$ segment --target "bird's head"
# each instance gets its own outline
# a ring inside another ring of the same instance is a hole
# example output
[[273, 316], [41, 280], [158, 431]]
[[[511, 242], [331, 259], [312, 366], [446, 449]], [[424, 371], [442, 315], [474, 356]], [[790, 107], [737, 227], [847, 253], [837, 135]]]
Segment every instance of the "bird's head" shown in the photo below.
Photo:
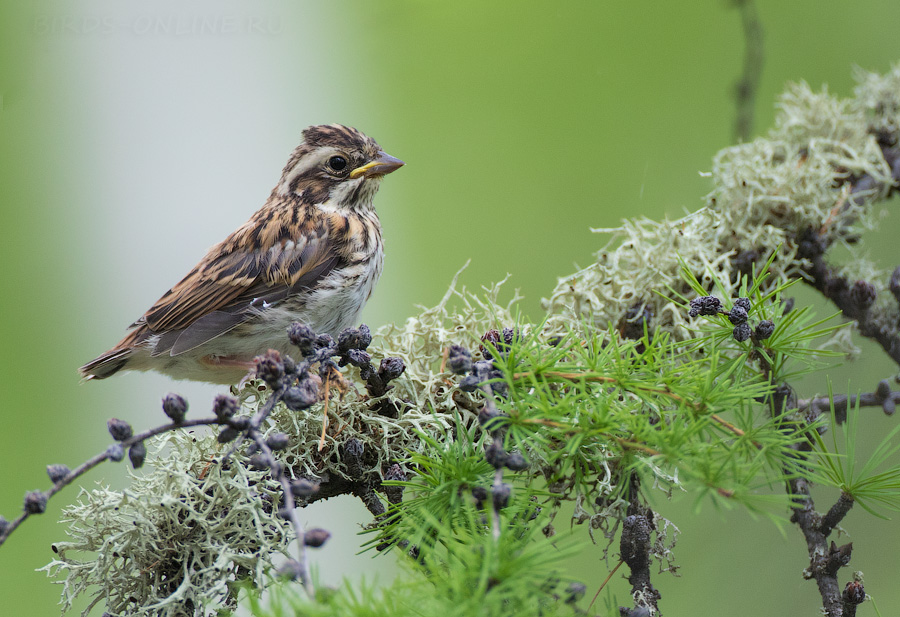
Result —
[[282, 196], [297, 195], [308, 203], [329, 205], [337, 208], [360, 209], [369, 208], [383, 176], [399, 168], [404, 162], [384, 152], [375, 141], [354, 128], [336, 124], [307, 127], [303, 132], [303, 142], [295, 149], [283, 171], [281, 179], [275, 191]]

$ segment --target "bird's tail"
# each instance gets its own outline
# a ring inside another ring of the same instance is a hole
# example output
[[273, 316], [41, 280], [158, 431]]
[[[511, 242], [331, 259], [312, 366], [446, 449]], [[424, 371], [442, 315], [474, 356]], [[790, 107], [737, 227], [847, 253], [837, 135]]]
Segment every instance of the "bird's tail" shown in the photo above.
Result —
[[103, 354], [87, 363], [79, 368], [79, 372], [85, 381], [95, 379], [104, 379], [114, 374], [123, 368], [128, 363], [128, 359], [133, 355], [133, 348], [125, 347], [117, 347]]

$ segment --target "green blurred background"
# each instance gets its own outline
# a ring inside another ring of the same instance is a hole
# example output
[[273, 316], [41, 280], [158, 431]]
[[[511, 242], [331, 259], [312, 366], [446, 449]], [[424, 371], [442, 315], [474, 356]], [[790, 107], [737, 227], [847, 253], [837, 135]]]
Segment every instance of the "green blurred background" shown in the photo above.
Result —
[[[418, 304], [433, 305], [464, 261], [473, 260], [462, 280], [473, 288], [511, 274], [530, 316], [540, 318], [540, 298], [606, 241], [588, 228], [615, 226], [624, 216], [674, 217], [700, 206], [710, 184], [697, 173], [708, 170], [715, 151], [732, 143], [733, 86], [740, 72], [744, 45], [738, 12], [723, 0], [688, 2], [353, 2], [228, 1], [131, 3], [109, 0], [18, 2], [4, 0], [0, 7], [0, 184], [3, 310], [0, 322], [0, 515], [17, 516], [24, 491], [47, 486], [46, 463], [77, 464], [107, 446], [105, 419], [115, 415], [143, 428], [160, 423], [159, 400], [168, 390], [184, 393], [198, 413], [207, 410], [217, 389], [146, 374], [127, 374], [102, 383], [80, 385], [75, 368], [117, 342], [125, 327], [192, 266], [205, 250], [243, 222], [264, 201], [305, 125], [335, 121], [359, 127], [409, 164], [386, 180], [376, 201], [387, 241], [386, 272], [363, 317], [373, 327], [407, 318]], [[666, 614], [818, 615], [816, 587], [799, 576], [808, 559], [799, 532], [735, 512], [693, 511], [689, 495], [656, 505], [683, 530], [676, 554], [682, 577], [656, 576]], [[757, 135], [771, 126], [775, 97], [789, 80], [804, 80], [842, 95], [852, 92], [852, 66], [883, 72], [900, 59], [900, 4], [892, 0], [793, 2], [766, 0], [758, 5], [765, 32], [765, 64], [757, 105]], [[0, 614], [54, 615], [59, 589], [33, 570], [51, 560], [50, 543], [65, 536], [55, 519], [78, 492], [73, 487], [51, 502], [47, 515], [29, 520], [0, 551]], [[895, 614], [900, 594], [894, 578], [900, 544], [897, 522], [877, 520], [855, 510], [846, 521], [856, 548], [851, 568], [861, 569], [884, 614]], [[305, 512], [311, 524], [325, 524], [336, 536], [315, 559], [327, 582], [385, 571], [386, 561], [354, 556], [365, 509], [347, 497]], [[840, 388], [850, 377], [863, 389], [897, 370], [869, 345], [867, 359], [835, 374]], [[594, 590], [609, 572], [597, 548], [588, 548], [571, 569]], [[887, 268], [897, 264], [895, 216], [875, 234], [871, 250]], [[897, 423], [871, 410], [864, 438], [875, 439]], [[105, 466], [82, 481], [123, 484], [124, 467]], [[614, 588], [622, 599], [628, 586], [617, 575]]]

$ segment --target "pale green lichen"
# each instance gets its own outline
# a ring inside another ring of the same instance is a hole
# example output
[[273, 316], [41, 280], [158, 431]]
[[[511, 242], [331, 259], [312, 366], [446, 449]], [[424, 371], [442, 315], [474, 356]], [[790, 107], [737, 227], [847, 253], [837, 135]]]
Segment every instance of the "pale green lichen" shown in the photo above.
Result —
[[79, 501], [64, 510], [63, 521], [69, 523], [70, 540], [53, 545], [59, 557], [43, 569], [51, 576], [65, 576], [62, 599], [64, 613], [77, 595], [94, 596], [84, 614], [101, 601], [113, 614], [177, 616], [216, 614], [214, 609], [234, 603], [233, 583], [246, 578], [261, 583], [278, 553], [284, 553], [291, 535], [289, 523], [271, 514], [271, 503], [276, 503], [281, 489], [262, 472], [248, 470], [244, 465], [211, 463], [221, 452], [214, 436], [197, 437], [177, 431], [158, 438], [159, 451], [153, 460], [154, 469], [133, 477], [124, 492], [103, 488], [82, 491]]
[[[249, 470], [242, 456], [233, 457], [224, 465], [220, 462], [228, 447], [218, 444], [214, 434], [199, 436], [177, 432], [160, 437], [153, 470], [134, 475], [125, 492], [102, 488], [83, 492], [78, 502], [65, 510], [63, 520], [69, 523], [69, 541], [55, 544], [59, 557], [44, 568], [52, 577], [63, 577], [62, 609], [67, 611], [76, 595], [93, 595], [91, 607], [102, 601], [113, 614], [174, 616], [215, 614], [218, 609], [235, 606], [234, 583], [245, 578], [258, 590], [270, 580], [275, 557], [287, 553], [294, 534], [288, 523], [275, 514], [282, 489], [266, 472]], [[349, 477], [338, 446], [353, 437], [366, 445], [368, 472], [379, 476], [388, 464], [403, 460], [422, 447], [421, 434], [441, 439], [454, 428], [454, 413], [469, 423], [475, 416], [452, 400], [454, 395], [470, 400], [440, 368], [443, 348], [455, 343], [471, 346], [486, 330], [516, 324], [510, 309], [518, 297], [501, 306], [497, 284], [479, 296], [457, 288], [455, 280], [438, 306], [424, 310], [401, 326], [388, 326], [377, 331], [373, 348], [375, 365], [381, 357], [400, 356], [408, 367], [385, 396], [405, 409], [398, 419], [375, 414], [361, 384], [351, 379], [349, 391], [328, 401], [330, 426], [322, 454], [318, 450], [324, 403], [297, 414], [278, 404], [266, 431], [287, 433], [291, 446], [277, 455], [296, 475]], [[254, 413], [266, 397], [258, 395], [259, 381], [247, 384], [241, 394], [245, 413]]]
[[474, 402], [472, 398], [458, 389], [449, 372], [440, 370], [443, 350], [454, 343], [470, 347], [488, 330], [516, 325], [512, 309], [519, 298], [515, 295], [501, 306], [499, 299], [501, 284], [484, 289], [482, 296], [459, 288], [455, 277], [447, 293], [435, 307], [423, 308], [418, 315], [411, 317], [401, 326], [390, 324], [376, 331], [371, 349], [375, 367], [384, 357], [400, 357], [407, 368], [401, 377], [391, 383], [392, 389], [384, 396], [405, 410], [397, 419], [371, 412], [378, 399], [369, 399], [359, 381], [351, 381], [351, 389], [341, 397], [333, 396], [329, 403], [329, 427], [325, 439], [325, 456], [319, 456], [318, 451], [322, 422], [322, 404], [300, 415], [279, 405], [273, 414], [274, 426], [291, 436], [292, 446], [284, 452], [285, 461], [295, 472], [316, 476], [326, 472], [348, 477], [339, 445], [350, 439], [357, 439], [367, 446], [366, 452], [374, 455], [366, 459], [370, 472], [379, 474], [391, 463], [406, 459], [410, 451], [418, 451], [422, 445], [419, 433], [439, 438], [454, 430], [454, 414], [460, 414], [467, 423], [474, 415], [453, 401], [454, 396]]
[[856, 72], [856, 78], [859, 83], [855, 91], [856, 106], [864, 116], [869, 129], [873, 134], [896, 138], [900, 131], [900, 64], [893, 66], [891, 71], [884, 75], [865, 71], [859, 68]]
[[[781, 98], [776, 125], [767, 137], [720, 151], [714, 159], [711, 175], [713, 187], [704, 208], [679, 220], [658, 222], [642, 219], [626, 222], [619, 228], [593, 230], [613, 235], [608, 245], [597, 254], [595, 263], [561, 280], [543, 306], [548, 311], [547, 334], [558, 334], [586, 322], [603, 328], [608, 322], [618, 323], [630, 308], [642, 304], [650, 308], [653, 325], [681, 337], [687, 336], [690, 324], [687, 315], [666, 298], [688, 291], [680, 276], [682, 261], [709, 290], [714, 276], [723, 283], [728, 297], [739, 296], [740, 276], [734, 258], [749, 258], [759, 268], [770, 254], [775, 256], [765, 290], [802, 275], [802, 261], [797, 258], [798, 242], [807, 228], [822, 232], [831, 244], [847, 246], [860, 227], [871, 226], [874, 219], [868, 201], [883, 196], [893, 180], [875, 137], [870, 132], [874, 126], [896, 132], [900, 95], [900, 66], [886, 76], [864, 75], [855, 100], [839, 100], [825, 91], [815, 93], [804, 83], [791, 86]], [[849, 189], [836, 190], [836, 184], [868, 174], [879, 188], [850, 198]], [[885, 274], [854, 252], [854, 269], [870, 275], [879, 292], [884, 291]]]

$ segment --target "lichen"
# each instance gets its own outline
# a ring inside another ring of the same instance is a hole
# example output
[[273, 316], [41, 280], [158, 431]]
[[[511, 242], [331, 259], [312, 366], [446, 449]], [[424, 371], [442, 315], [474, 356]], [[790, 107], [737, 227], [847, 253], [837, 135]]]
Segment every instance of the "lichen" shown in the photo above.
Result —
[[271, 515], [271, 503], [278, 501], [277, 484], [260, 472], [235, 463], [220, 465], [211, 461], [221, 453], [213, 436], [198, 437], [176, 431], [158, 438], [153, 470], [132, 477], [127, 490], [116, 491], [106, 487], [82, 491], [78, 501], [64, 510], [62, 520], [69, 524], [70, 540], [53, 545], [58, 558], [43, 568], [51, 576], [66, 576], [62, 597], [63, 612], [67, 611], [75, 597], [83, 593], [94, 596], [85, 613], [102, 600], [113, 614], [174, 616], [215, 614], [215, 607], [234, 605], [233, 583], [245, 579], [262, 582], [275, 557], [285, 551], [291, 534], [288, 522]]
[[[118, 491], [105, 487], [82, 492], [78, 502], [63, 511], [70, 541], [56, 543], [57, 558], [43, 569], [52, 577], [63, 578], [62, 604], [64, 613], [78, 594], [93, 595], [86, 613], [98, 603], [105, 600], [107, 610], [117, 614], [177, 617], [184, 615], [212, 615], [220, 608], [234, 608], [236, 597], [234, 583], [245, 579], [257, 590], [269, 583], [276, 556], [287, 553], [293, 534], [289, 524], [276, 514], [282, 490], [266, 471], [252, 471], [239, 453], [223, 463], [228, 447], [218, 443], [215, 436], [173, 432], [157, 438], [152, 470], [132, 475], [127, 490]], [[454, 395], [471, 401], [441, 369], [442, 349], [453, 343], [471, 345], [488, 329], [515, 324], [511, 310], [518, 297], [503, 305], [499, 303], [500, 284], [478, 295], [457, 287], [456, 278], [438, 306], [425, 309], [401, 326], [386, 326], [376, 333], [372, 357], [402, 357], [407, 368], [384, 397], [404, 409], [397, 419], [371, 412], [378, 399], [370, 399], [352, 372], [345, 393], [333, 389], [329, 404], [329, 425], [323, 451], [318, 450], [324, 402], [298, 413], [278, 404], [266, 432], [286, 432], [292, 445], [277, 456], [297, 476], [350, 476], [339, 445], [355, 438], [365, 445], [365, 473], [380, 475], [389, 463], [403, 460], [422, 447], [420, 433], [441, 439], [455, 426], [454, 414], [462, 415], [465, 422], [475, 421], [473, 413], [453, 402]], [[267, 396], [259, 394], [260, 381], [246, 384], [240, 394], [244, 413], [255, 413]]]
[[[771, 254], [775, 256], [764, 291], [802, 274], [803, 261], [797, 257], [798, 243], [807, 229], [823, 232], [829, 244], [848, 246], [860, 227], [871, 226], [875, 219], [868, 204], [870, 198], [881, 197], [893, 181], [873, 130], [897, 135], [900, 104], [900, 65], [884, 76], [863, 73], [856, 99], [838, 100], [826, 91], [814, 92], [804, 82], [789, 87], [781, 98], [775, 127], [766, 137], [720, 151], [715, 157], [710, 175], [713, 187], [703, 209], [677, 220], [652, 221], [645, 219], [627, 221], [619, 228], [593, 230], [612, 235], [592, 265], [561, 279], [544, 305], [549, 317], [544, 331], [550, 336], [587, 322], [603, 328], [607, 323], [618, 323], [630, 308], [641, 305], [649, 307], [653, 326], [669, 331], [679, 338], [687, 336], [691, 323], [668, 298], [688, 291], [679, 274], [682, 262], [711, 290], [714, 276], [724, 285], [726, 295], [737, 297], [742, 274], [749, 274], [749, 263], [759, 268]], [[876, 188], [850, 197], [848, 181], [868, 175]], [[868, 280], [881, 281], [887, 277], [861, 256], [854, 254], [857, 269], [876, 275]]]
[[897, 144], [897, 137], [900, 132], [900, 64], [896, 64], [887, 74], [880, 74], [857, 69], [856, 76], [858, 84], [855, 90], [855, 101], [857, 109], [863, 114], [868, 128], [873, 134], [883, 136], [891, 146]]

